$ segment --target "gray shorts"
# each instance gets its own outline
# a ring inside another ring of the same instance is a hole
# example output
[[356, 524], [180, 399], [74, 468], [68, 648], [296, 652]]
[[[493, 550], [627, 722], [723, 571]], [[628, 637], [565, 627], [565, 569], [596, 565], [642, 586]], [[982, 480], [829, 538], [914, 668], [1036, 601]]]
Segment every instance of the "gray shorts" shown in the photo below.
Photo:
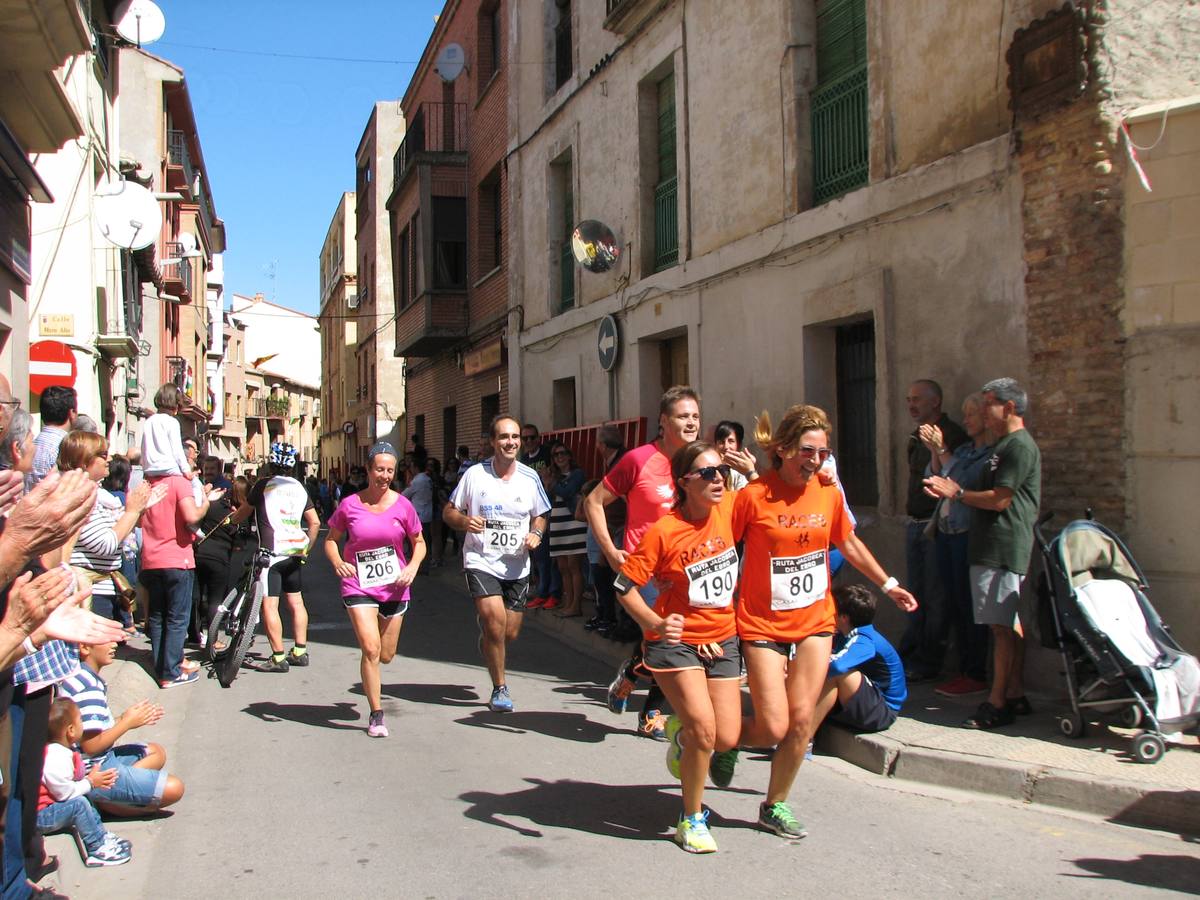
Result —
[[1018, 607], [1024, 576], [1003, 568], [973, 565], [968, 568], [973, 600], [974, 620], [977, 625], [998, 625], [1016, 629], [1019, 624]]

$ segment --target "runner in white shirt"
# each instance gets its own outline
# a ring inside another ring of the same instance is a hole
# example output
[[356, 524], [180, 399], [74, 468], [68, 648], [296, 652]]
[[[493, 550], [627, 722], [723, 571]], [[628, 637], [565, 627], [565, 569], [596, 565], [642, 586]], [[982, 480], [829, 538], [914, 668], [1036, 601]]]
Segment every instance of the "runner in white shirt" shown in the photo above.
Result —
[[[306, 645], [308, 618], [302, 595], [301, 568], [313, 546], [320, 526], [319, 517], [305, 486], [293, 477], [297, 454], [291, 444], [277, 443], [271, 445], [270, 462], [271, 477], [259, 479], [252, 488], [247, 499], [230, 518], [234, 527], [255, 514], [260, 548], [271, 553], [271, 564], [261, 575], [265, 581], [262, 619], [273, 654], [258, 670], [269, 672], [287, 672], [291, 666], [308, 666], [310, 661]], [[284, 653], [282, 623], [279, 613], [279, 599], [282, 593], [292, 613], [295, 642], [290, 654]]]
[[456, 530], [466, 532], [463, 554], [467, 586], [476, 604], [481, 631], [480, 648], [494, 685], [488, 708], [498, 712], [512, 712], [513, 704], [505, 680], [506, 645], [517, 638], [528, 596], [529, 553], [542, 542], [550, 504], [536, 471], [516, 461], [520, 445], [521, 424], [509, 415], [494, 418], [490, 432], [494, 456], [464, 471], [442, 515], [445, 523]]

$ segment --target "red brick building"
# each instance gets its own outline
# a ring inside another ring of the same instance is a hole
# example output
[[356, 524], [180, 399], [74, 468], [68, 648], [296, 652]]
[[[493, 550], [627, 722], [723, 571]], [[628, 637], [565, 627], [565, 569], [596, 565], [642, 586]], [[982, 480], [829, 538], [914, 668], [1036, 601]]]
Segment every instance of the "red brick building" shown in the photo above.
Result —
[[[395, 353], [406, 358], [407, 437], [420, 433], [431, 455], [443, 461], [462, 443], [476, 451], [493, 415], [507, 408], [507, 277], [504, 259], [509, 188], [504, 169], [508, 93], [505, 48], [506, 0], [450, 0], [442, 13], [402, 102], [408, 131], [393, 160], [392, 186], [387, 205], [390, 216], [396, 324]], [[461, 48], [461, 72], [443, 63], [456, 55], [454, 44]]]

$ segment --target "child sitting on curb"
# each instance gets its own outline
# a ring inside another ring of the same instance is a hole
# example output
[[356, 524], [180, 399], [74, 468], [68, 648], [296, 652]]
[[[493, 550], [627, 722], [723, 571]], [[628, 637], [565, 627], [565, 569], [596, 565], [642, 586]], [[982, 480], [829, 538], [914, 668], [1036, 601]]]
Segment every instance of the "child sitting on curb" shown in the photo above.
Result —
[[816, 721], [828, 720], [861, 733], [882, 732], [891, 726], [907, 696], [907, 687], [902, 663], [895, 649], [872, 625], [876, 609], [875, 597], [865, 586], [854, 584], [835, 588], [832, 593], [835, 604], [837, 634], [834, 641], [828, 676], [816, 707]]
[[91, 867], [122, 865], [131, 859], [131, 845], [105, 829], [98, 812], [87, 796], [92, 790], [111, 787], [117, 781], [118, 771], [95, 766], [86, 772], [80, 753], [73, 748], [83, 736], [82, 718], [78, 706], [70, 699], [56, 699], [51, 706], [48, 725], [49, 742], [46, 747], [36, 822], [39, 831], [44, 834], [72, 829], [81, 845], [80, 851], [86, 866]]
[[165, 712], [162, 706], [141, 700], [114, 719], [108, 704], [107, 686], [98, 671], [112, 662], [116, 644], [80, 645], [80, 671], [60, 683], [60, 695], [75, 700], [82, 716], [83, 736], [79, 745], [88, 762], [116, 770], [117, 778], [111, 786], [93, 789], [91, 795], [96, 807], [107, 813], [120, 816], [143, 815], [146, 811], [165, 808], [177, 802], [185, 794], [182, 780], [165, 772], [166, 750], [156, 743], [117, 743], [128, 731], [158, 722]]

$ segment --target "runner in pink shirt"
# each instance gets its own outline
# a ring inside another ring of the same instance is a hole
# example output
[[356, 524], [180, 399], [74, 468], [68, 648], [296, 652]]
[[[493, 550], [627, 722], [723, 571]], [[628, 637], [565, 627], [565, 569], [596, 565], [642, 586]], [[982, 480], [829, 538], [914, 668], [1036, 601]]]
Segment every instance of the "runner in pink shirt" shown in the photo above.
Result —
[[[421, 522], [410, 500], [390, 488], [397, 464], [396, 451], [389, 443], [379, 442], [368, 453], [368, 487], [343, 499], [329, 520], [325, 551], [337, 575], [342, 579], [342, 600], [348, 611], [362, 653], [360, 667], [363, 688], [370, 710], [367, 734], [372, 737], [388, 737], [381, 704], [380, 664], [390, 662], [395, 654], [404, 614], [408, 607], [411, 586], [426, 552]], [[413, 547], [412, 560], [406, 559], [404, 543], [407, 539]]]

